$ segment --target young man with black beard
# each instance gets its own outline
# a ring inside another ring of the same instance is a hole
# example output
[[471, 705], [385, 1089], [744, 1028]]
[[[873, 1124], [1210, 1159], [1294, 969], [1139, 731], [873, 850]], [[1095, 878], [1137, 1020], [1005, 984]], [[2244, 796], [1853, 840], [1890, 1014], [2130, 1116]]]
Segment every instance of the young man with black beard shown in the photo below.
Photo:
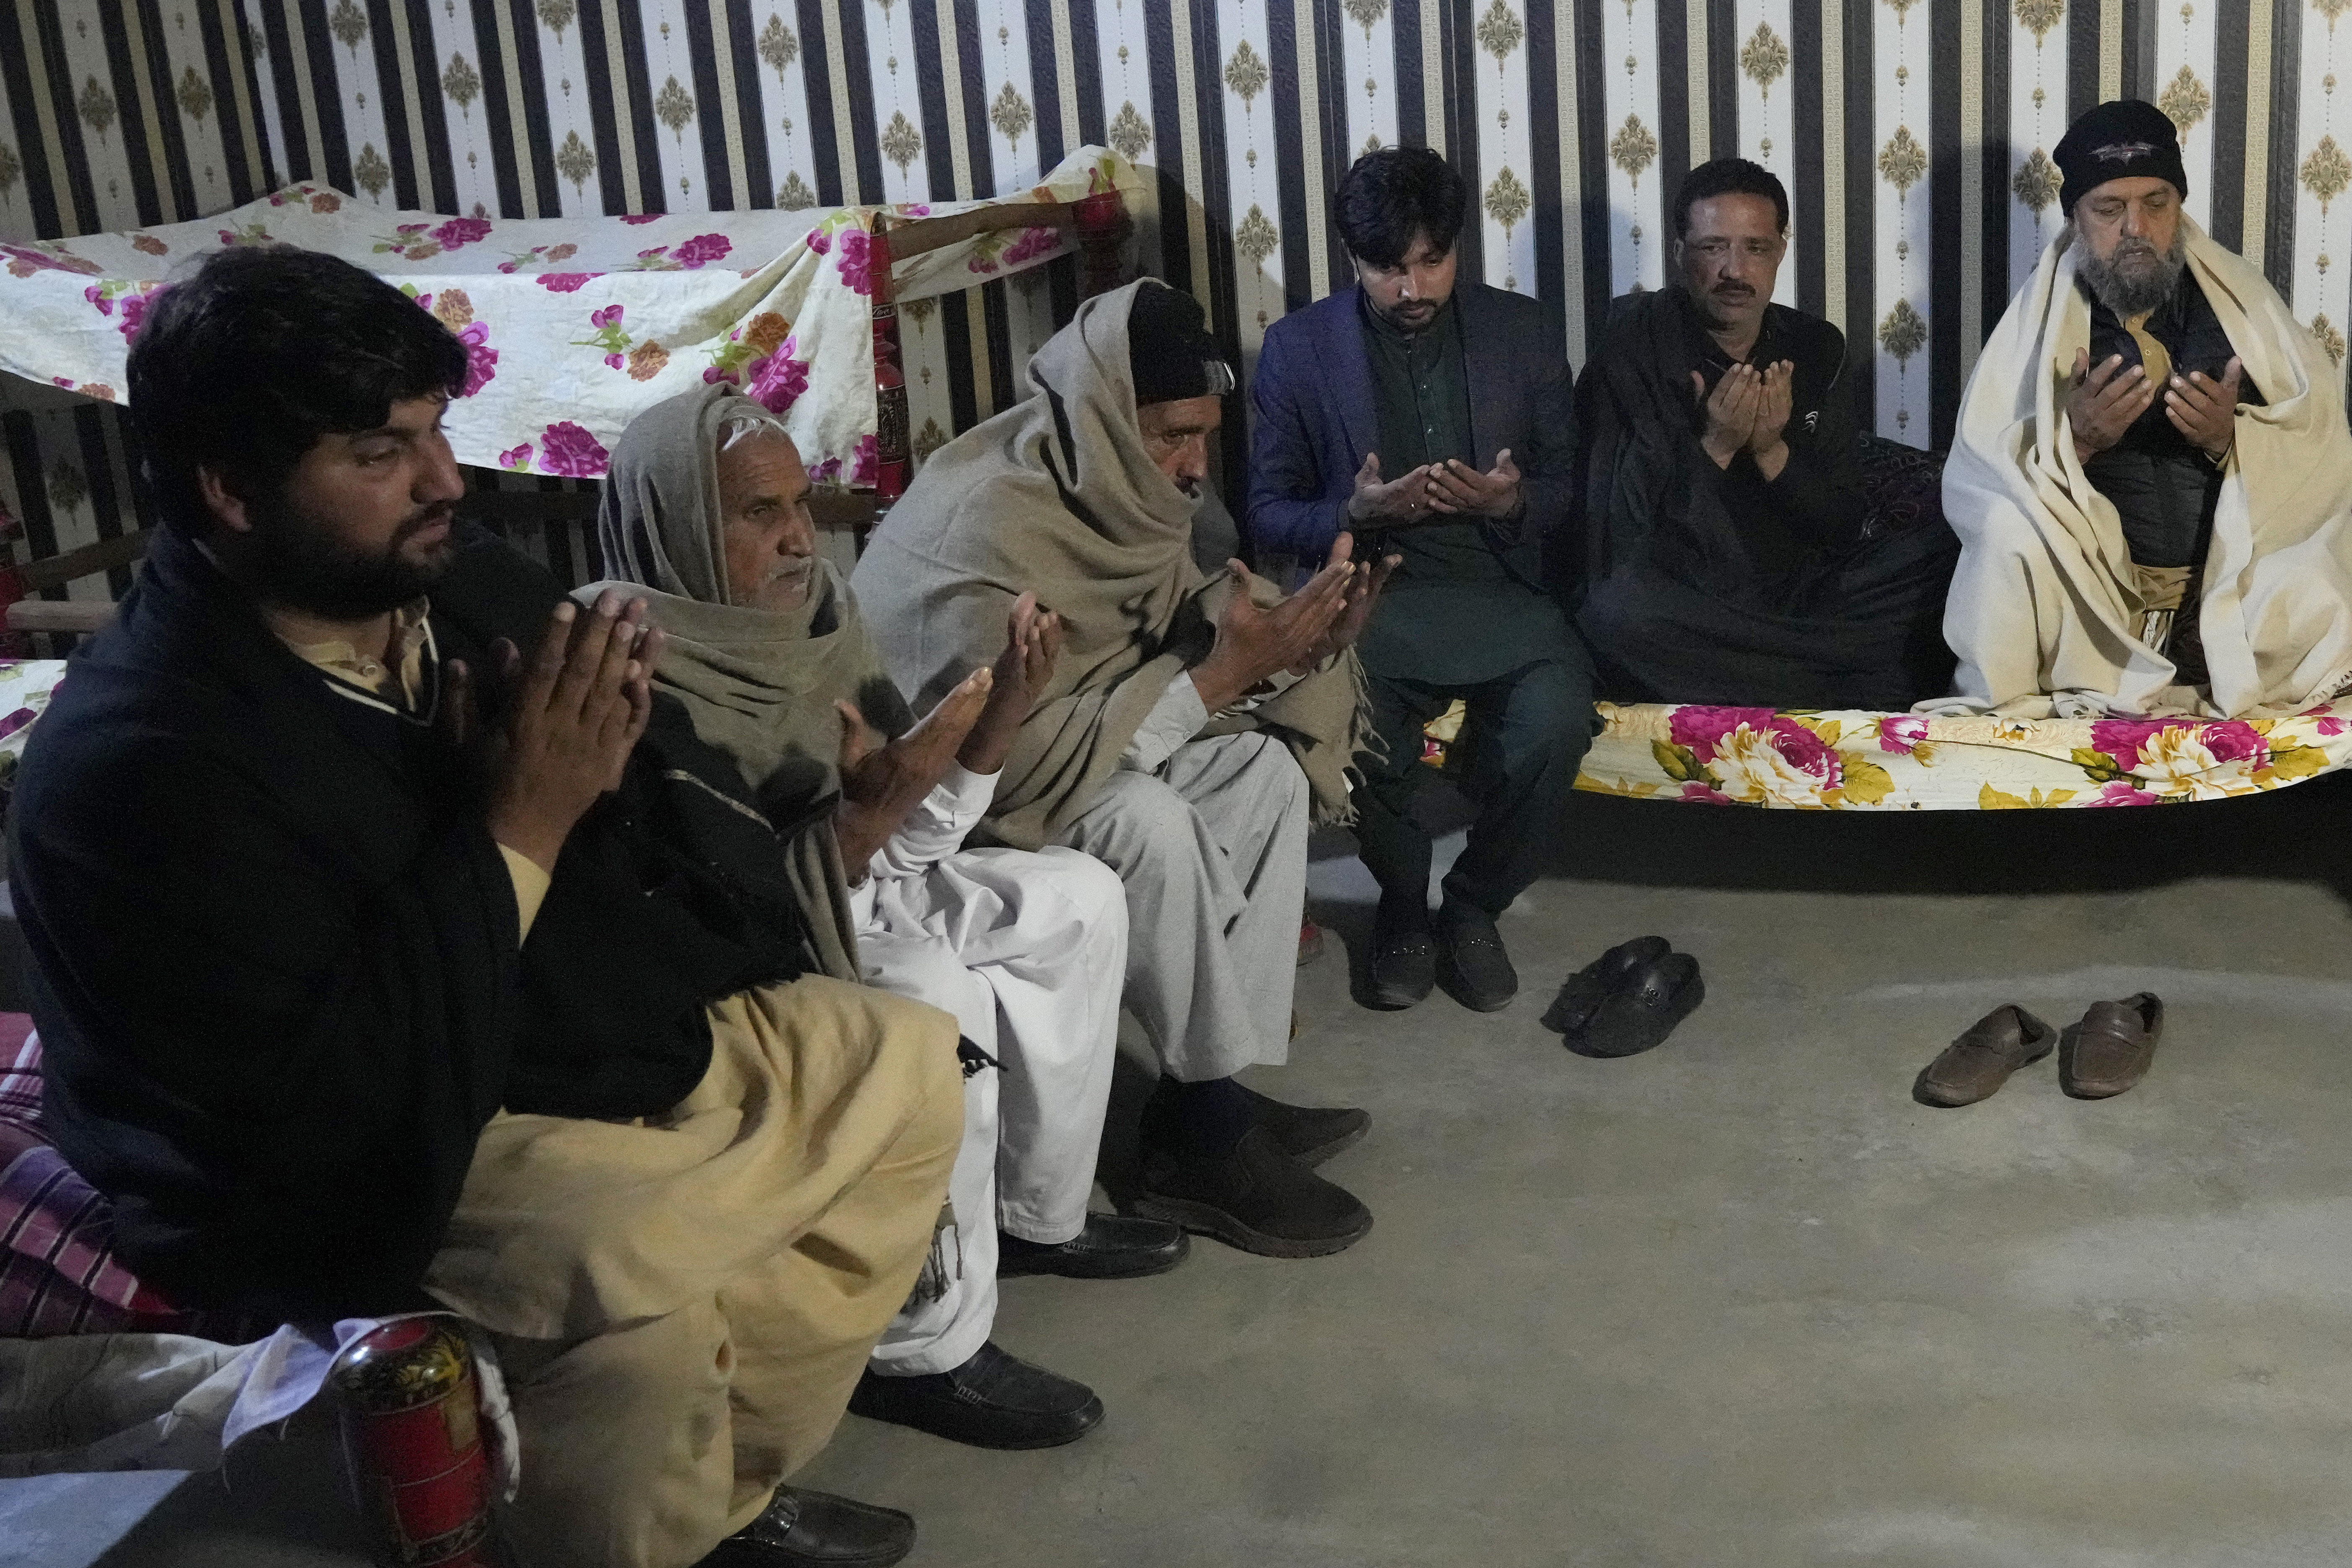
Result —
[[[1537, 301], [1458, 275], [1457, 237], [1470, 205], [1467, 182], [1435, 151], [1391, 147], [1360, 157], [1335, 193], [1334, 214], [1354, 269], [1351, 285], [1269, 327], [1251, 391], [1255, 414], [1247, 515], [1255, 547], [1318, 560], [1347, 530], [1401, 563], [1360, 647], [1382, 749], [1363, 760], [1355, 827], [1362, 858], [1381, 887], [1366, 1001], [1382, 1010], [1413, 1006], [1441, 980], [1461, 1004], [1482, 1012], [1507, 1006], [1518, 984], [1496, 920], [1536, 879], [1555, 846], [1559, 820], [1594, 728], [1591, 662], [1547, 580], [1546, 546], [1570, 513], [1570, 372], [1559, 317]], [[1433, 844], [1412, 807], [1424, 781], [1422, 725], [1464, 700], [1481, 801], [1465, 848], [1444, 877], [1439, 910], [1428, 908]]]
[[575, 607], [542, 570], [455, 516], [465, 489], [441, 424], [467, 367], [463, 347], [401, 292], [332, 257], [267, 247], [221, 253], [152, 304], [129, 355], [130, 414], [163, 523], [116, 622], [79, 654], [27, 749], [14, 808], [14, 890], [33, 960], [33, 1012], [47, 1052], [46, 1117], [59, 1150], [113, 1205], [118, 1252], [167, 1299], [305, 1325], [446, 1307], [489, 1331], [504, 1365], [522, 1439], [521, 1490], [503, 1523], [525, 1568], [667, 1568], [896, 1562], [913, 1541], [906, 1516], [778, 1486], [822, 1444], [925, 1257], [961, 1127], [955, 1025], [945, 1014], [805, 973], [797, 910], [772, 893], [780, 847], [672, 778], [721, 764], [656, 722], [650, 680], [663, 641], [618, 593]]
[[2235, 715], [2257, 707], [2321, 701], [2352, 683], [2352, 445], [2345, 426], [2341, 371], [2259, 270], [2213, 241], [2182, 210], [2188, 183], [2175, 126], [2155, 105], [2125, 99], [2084, 114], [2055, 147], [2065, 225], [1988, 341], [1969, 384], [1944, 479], [1945, 511], [1964, 543], [1945, 626], [1960, 668], [1947, 710], [2047, 715], [2171, 712]]
[[1578, 391], [1578, 459], [1589, 561], [1579, 622], [1602, 667], [1607, 696], [1644, 701], [1800, 708], [1902, 709], [1947, 689], [1951, 665], [1939, 628], [1957, 541], [1938, 523], [1869, 540], [1845, 339], [1833, 324], [1772, 300], [1787, 247], [1788, 195], [1776, 175], [1745, 158], [1724, 158], [1694, 168], [1674, 198], [1675, 277], [1666, 289], [1622, 298]]

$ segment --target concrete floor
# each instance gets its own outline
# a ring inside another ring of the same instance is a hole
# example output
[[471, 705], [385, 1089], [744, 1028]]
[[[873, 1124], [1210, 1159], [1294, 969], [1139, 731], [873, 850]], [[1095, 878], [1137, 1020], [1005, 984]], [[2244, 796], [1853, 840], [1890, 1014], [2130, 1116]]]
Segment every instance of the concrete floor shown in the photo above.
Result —
[[[1572, 1564], [1579, 1568], [2285, 1568], [2351, 1562], [2352, 1335], [2352, 920], [2336, 892], [2352, 858], [2352, 781], [2323, 780], [2269, 800], [2147, 811], [1857, 819], [1580, 798], [1560, 866], [1504, 922], [1526, 989], [1507, 1013], [1478, 1018], [1442, 996], [1402, 1016], [1359, 1009], [1338, 952], [1301, 973], [1295, 1065], [1254, 1080], [1297, 1100], [1371, 1107], [1372, 1137], [1329, 1166], [1379, 1216], [1367, 1240], [1333, 1259], [1280, 1263], [1203, 1243], [1176, 1274], [1142, 1282], [1008, 1281], [999, 1340], [1099, 1389], [1110, 1416], [1084, 1442], [1044, 1454], [991, 1454], [853, 1419], [802, 1480], [914, 1510], [931, 1568]], [[2148, 1081], [2116, 1101], [2069, 1101], [2045, 1062], [1979, 1108], [1937, 1112], [1910, 1100], [1911, 1078], [1955, 1032], [2005, 999], [2068, 1023], [2090, 1002], [2148, 986], [2168, 1004], [2168, 1033]], [[110, 1568], [324, 1568], [358, 1559], [289, 1538], [334, 1533], [325, 1469], [257, 1456], [231, 1496], [196, 1478], [102, 1561]], [[1573, 1057], [1539, 1022], [1559, 980], [1614, 941], [1654, 930], [1702, 959], [1711, 998], [1664, 1048], [1627, 1061]], [[1316, 865], [1317, 909], [1360, 952], [1369, 882], [1338, 843]], [[23, 1554], [26, 1488], [0, 1483], [0, 1563], [82, 1563], [90, 1555]]]

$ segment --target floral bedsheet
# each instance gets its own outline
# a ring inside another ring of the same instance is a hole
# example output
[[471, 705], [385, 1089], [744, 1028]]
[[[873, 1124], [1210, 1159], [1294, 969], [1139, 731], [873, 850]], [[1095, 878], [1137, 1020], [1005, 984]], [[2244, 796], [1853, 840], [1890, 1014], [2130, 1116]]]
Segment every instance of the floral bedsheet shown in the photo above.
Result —
[[[784, 417], [815, 478], [858, 483], [873, 474], [877, 415], [867, 247], [877, 216], [940, 216], [991, 203], [520, 220], [388, 210], [316, 184], [298, 184], [211, 219], [58, 241], [0, 243], [0, 370], [107, 401], [121, 399], [127, 346], [151, 300], [197, 256], [231, 246], [284, 244], [332, 253], [379, 273], [457, 332], [469, 352], [469, 373], [446, 427], [460, 462], [585, 479], [604, 474], [612, 444], [637, 411], [701, 383], [730, 381]], [[893, 268], [893, 292], [900, 300], [955, 290], [1045, 263], [1072, 248], [1066, 231], [1044, 226], [986, 233]], [[1065, 202], [1108, 189], [1139, 190], [1140, 177], [1118, 153], [1088, 146], [1066, 157], [1024, 199]]]
[[1639, 798], [1805, 809], [2000, 809], [2147, 805], [2254, 795], [2352, 763], [2352, 699], [2298, 711], [2259, 712], [2231, 720], [2116, 718], [2022, 721], [1989, 716], [1949, 718], [1862, 711], [1778, 712], [1763, 708], [1598, 704], [1603, 725], [1576, 780], [1579, 789]]

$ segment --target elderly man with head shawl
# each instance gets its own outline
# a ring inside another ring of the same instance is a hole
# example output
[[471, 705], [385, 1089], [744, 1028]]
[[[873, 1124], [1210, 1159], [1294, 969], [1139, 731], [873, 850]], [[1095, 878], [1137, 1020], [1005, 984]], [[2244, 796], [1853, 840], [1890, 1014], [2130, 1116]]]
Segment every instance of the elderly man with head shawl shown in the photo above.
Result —
[[2347, 435], [2340, 373], [2258, 269], [2208, 237], [2180, 209], [2188, 186], [2174, 124], [2151, 104], [2122, 100], [2087, 112], [2057, 145], [2065, 225], [1987, 343], [1968, 387], [1944, 482], [1945, 511], [1964, 543], [1944, 626], [1959, 662], [1954, 695], [1922, 707], [2034, 717], [2108, 712], [2230, 714], [2325, 700], [2352, 684], [2352, 437]]
[[933, 1263], [877, 1349], [850, 1409], [983, 1447], [1035, 1447], [1076, 1440], [1102, 1418], [1102, 1405], [1084, 1385], [1012, 1358], [990, 1341], [1000, 1272], [1120, 1277], [1159, 1272], [1181, 1259], [1186, 1237], [1172, 1224], [1087, 1213], [1115, 1045], [1128, 912], [1116, 878], [1076, 851], [961, 847], [992, 797], [1011, 737], [1055, 666], [1059, 623], [1025, 596], [1011, 606], [1012, 638], [918, 724], [880, 663], [846, 583], [816, 554], [803, 464], [773, 414], [721, 384], [671, 398], [636, 418], [615, 446], [599, 526], [607, 569], [647, 591], [648, 618], [669, 635], [670, 660], [656, 676], [703, 742], [734, 760], [737, 776], [707, 781], [783, 835], [820, 968], [938, 1005], [957, 1016], [967, 1047], [966, 1131]]
[[1354, 568], [1344, 532], [1321, 574], [1286, 600], [1239, 565], [1205, 581], [1188, 553], [1197, 495], [1232, 375], [1191, 298], [1148, 280], [1087, 301], [1030, 363], [1038, 395], [965, 433], [934, 455], [876, 532], [853, 578], [898, 685], [935, 698], [992, 656], [1006, 612], [1030, 589], [1062, 619], [1062, 660], [1016, 736], [983, 827], [1004, 844], [1075, 846], [1107, 861], [1126, 883], [1131, 922], [1125, 994], [1160, 1058], [1162, 1080], [1145, 1113], [1139, 1208], [1265, 1256], [1310, 1257], [1345, 1248], [1370, 1229], [1370, 1212], [1309, 1166], [1360, 1137], [1370, 1120], [1361, 1110], [1309, 1110], [1265, 1099], [1234, 1080], [1240, 1068], [1286, 1059], [1310, 811], [1337, 821], [1348, 802], [1347, 771], [1368, 732], [1354, 643], [1385, 574]]

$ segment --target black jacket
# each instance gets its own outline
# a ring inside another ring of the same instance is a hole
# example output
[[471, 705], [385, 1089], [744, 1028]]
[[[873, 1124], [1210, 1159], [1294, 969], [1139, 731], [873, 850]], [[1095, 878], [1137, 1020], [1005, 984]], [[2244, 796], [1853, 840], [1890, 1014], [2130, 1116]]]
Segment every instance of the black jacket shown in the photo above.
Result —
[[[47, 1051], [46, 1120], [65, 1157], [115, 1205], [117, 1251], [175, 1303], [320, 1318], [408, 1307], [457, 1200], [480, 1128], [499, 1108], [622, 1117], [664, 1110], [696, 1083], [709, 1060], [703, 1005], [744, 983], [790, 973], [774, 914], [747, 917], [696, 864], [710, 855], [655, 836], [663, 770], [633, 762], [628, 786], [593, 813], [569, 842], [523, 956], [510, 876], [482, 822], [472, 770], [428, 728], [332, 693], [194, 545], [163, 531], [113, 624], [76, 658], [26, 751], [13, 819], [16, 901], [33, 960], [33, 1010]], [[472, 530], [432, 603], [436, 650], [487, 673], [492, 637], [530, 647], [560, 590], [543, 570]]]

